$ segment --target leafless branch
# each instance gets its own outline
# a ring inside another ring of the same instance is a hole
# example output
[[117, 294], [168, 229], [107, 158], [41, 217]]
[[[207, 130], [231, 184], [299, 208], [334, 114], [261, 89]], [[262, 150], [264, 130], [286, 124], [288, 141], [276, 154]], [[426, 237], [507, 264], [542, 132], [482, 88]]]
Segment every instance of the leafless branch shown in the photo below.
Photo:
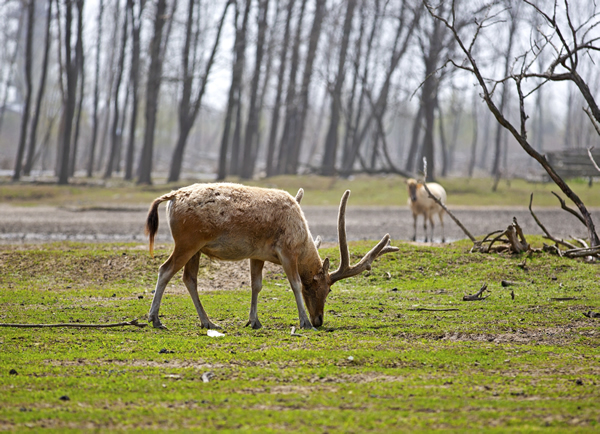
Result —
[[600, 168], [594, 159], [591, 151], [595, 148], [594, 147], [590, 147], [587, 149], [588, 155], [593, 164], [596, 169], [600, 172]]
[[567, 206], [565, 200], [560, 197], [557, 193], [553, 192], [550, 192], [554, 195], [555, 195], [561, 204], [561, 208], [566, 211], [570, 213], [579, 219], [580, 222], [585, 226], [586, 226], [585, 220], [583, 218], [578, 212], [571, 208]]
[[576, 246], [572, 244], [561, 239], [558, 239], [552, 236], [546, 228], [541, 222], [533, 211], [532, 208], [533, 192], [530, 196], [529, 209], [531, 214], [534, 219], [538, 225], [542, 230], [544, 234], [544, 237], [564, 246], [571, 249], [576, 248]]
[[[600, 126], [598, 122], [593, 116], [589, 108], [590, 107], [584, 107], [583, 109], [586, 113], [590, 119], [591, 122], [595, 129], [598, 134], [599, 136], [600, 134]], [[596, 164], [596, 168], [598, 167]]]

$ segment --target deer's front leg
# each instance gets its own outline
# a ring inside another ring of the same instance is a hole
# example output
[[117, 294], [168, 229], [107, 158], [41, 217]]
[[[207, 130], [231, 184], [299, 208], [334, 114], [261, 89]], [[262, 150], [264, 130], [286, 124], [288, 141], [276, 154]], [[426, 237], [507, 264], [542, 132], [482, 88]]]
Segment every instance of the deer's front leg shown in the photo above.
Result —
[[282, 265], [290, 283], [296, 301], [299, 317], [300, 327], [306, 329], [314, 329], [308, 317], [304, 306], [304, 302], [302, 294], [302, 284], [298, 272], [296, 259], [284, 257], [281, 260]]
[[250, 259], [251, 284], [252, 292], [251, 307], [250, 309], [249, 320], [245, 326], [251, 326], [252, 329], [260, 329], [262, 326], [258, 318], [257, 311], [257, 305], [258, 295], [262, 288], [262, 272], [264, 264], [264, 261], [259, 260], [255, 259]]

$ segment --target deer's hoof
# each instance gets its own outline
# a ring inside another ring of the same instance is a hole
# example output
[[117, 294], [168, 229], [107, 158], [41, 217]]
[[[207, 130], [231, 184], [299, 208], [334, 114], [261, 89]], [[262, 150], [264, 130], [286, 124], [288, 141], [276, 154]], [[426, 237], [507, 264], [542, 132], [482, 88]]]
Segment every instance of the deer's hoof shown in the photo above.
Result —
[[314, 328], [310, 322], [311, 321], [305, 320], [307, 321], [301, 321], [300, 323], [300, 327], [303, 329], [311, 330], [314, 329]]
[[219, 326], [214, 324], [215, 323], [209, 322], [206, 324], [202, 324], [202, 328], [216, 330], [218, 330], [223, 329]]
[[257, 319], [253, 321], [251, 320], [248, 321], [245, 326], [247, 327], [249, 326], [253, 329], [257, 330], [263, 327], [262, 326], [262, 325], [258, 319]]
[[154, 328], [168, 330], [166, 326], [164, 326], [158, 318], [157, 316], [149, 316], [148, 321], [149, 322], [151, 322]]

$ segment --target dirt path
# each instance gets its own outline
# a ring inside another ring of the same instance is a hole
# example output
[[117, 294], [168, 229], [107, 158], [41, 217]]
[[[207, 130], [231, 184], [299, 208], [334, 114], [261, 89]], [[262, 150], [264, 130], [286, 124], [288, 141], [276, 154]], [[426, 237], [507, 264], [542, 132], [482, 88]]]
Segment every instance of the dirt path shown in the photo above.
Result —
[[[146, 242], [143, 230], [147, 208], [135, 207], [114, 209], [98, 208], [87, 210], [59, 208], [43, 206], [37, 207], [15, 207], [0, 203], [0, 243], [41, 242], [64, 240], [85, 241], [133, 241]], [[347, 211], [347, 232], [349, 240], [379, 239], [386, 233], [390, 233], [392, 239], [407, 240], [412, 236], [412, 216], [406, 207], [349, 207]], [[465, 226], [476, 236], [506, 228], [515, 215], [526, 234], [541, 234], [541, 231], [526, 208], [457, 208], [452, 210]], [[554, 236], [561, 237], [573, 236], [586, 238], [587, 232], [575, 217], [559, 209], [552, 208], [535, 210], [537, 216]], [[313, 236], [320, 235], [326, 241], [337, 241], [337, 207], [316, 207], [306, 206], [304, 210]], [[466, 238], [458, 226], [446, 215], [445, 222], [445, 233], [448, 241]], [[163, 242], [171, 240], [163, 208], [160, 214], [161, 223], [157, 240]], [[418, 240], [423, 240], [422, 220], [418, 220]], [[591, 216], [600, 223], [600, 209], [594, 209]], [[440, 226], [436, 220], [435, 240], [440, 241]]]

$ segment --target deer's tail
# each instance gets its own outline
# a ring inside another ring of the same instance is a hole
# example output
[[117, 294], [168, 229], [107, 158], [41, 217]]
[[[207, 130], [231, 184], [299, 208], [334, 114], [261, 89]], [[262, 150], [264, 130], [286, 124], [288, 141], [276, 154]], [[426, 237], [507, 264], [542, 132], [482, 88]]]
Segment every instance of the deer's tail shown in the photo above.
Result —
[[158, 208], [161, 202], [173, 199], [176, 195], [174, 191], [170, 193], [162, 196], [155, 199], [150, 206], [147, 216], [145, 228], [145, 233], [149, 238], [149, 251], [152, 257], [153, 255], [154, 240], [159, 226]]

